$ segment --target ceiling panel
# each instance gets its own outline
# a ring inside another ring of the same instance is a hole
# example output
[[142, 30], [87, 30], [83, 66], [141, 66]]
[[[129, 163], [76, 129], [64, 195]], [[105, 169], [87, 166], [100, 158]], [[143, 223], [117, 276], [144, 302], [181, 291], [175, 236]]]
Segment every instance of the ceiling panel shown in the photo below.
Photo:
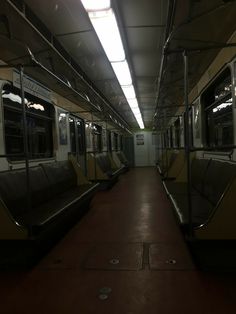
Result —
[[82, 33], [78, 33], [68, 34], [61, 36], [57, 36], [57, 38], [67, 50], [74, 58], [82, 57], [87, 55], [94, 56], [94, 60], [97, 56], [103, 56], [104, 58], [104, 52], [94, 31], [87, 31], [89, 32]]
[[160, 25], [165, 24], [166, 21], [168, 1], [164, 0], [155, 1], [151, 0], [116, 0], [119, 6], [121, 12], [125, 27], [145, 25]]
[[40, 6], [39, 1], [31, 0], [25, 0], [25, 3], [29, 5], [34, 12], [40, 19], [50, 30], [54, 35], [59, 34], [72, 33], [74, 32], [91, 30], [92, 28], [88, 17], [84, 10], [83, 6], [79, 0], [65, 0], [67, 1], [59, 0], [40, 0]]
[[160, 50], [160, 49], [162, 45], [162, 40], [164, 29], [159, 27], [140, 27], [138, 28], [127, 28], [126, 31], [128, 44], [129, 48], [129, 52], [133, 53], [140, 52], [138, 53]]

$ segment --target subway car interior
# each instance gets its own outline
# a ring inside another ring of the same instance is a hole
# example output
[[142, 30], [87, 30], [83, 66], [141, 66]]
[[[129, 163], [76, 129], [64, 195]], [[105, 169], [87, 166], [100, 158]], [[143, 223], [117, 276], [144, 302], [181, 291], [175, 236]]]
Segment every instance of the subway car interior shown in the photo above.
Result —
[[189, 314], [236, 313], [236, 60], [236, 0], [230, 0], [20, 0], [0, 0], [0, 7], [0, 232], [0, 314], [75, 314], [170, 314], [174, 313]]

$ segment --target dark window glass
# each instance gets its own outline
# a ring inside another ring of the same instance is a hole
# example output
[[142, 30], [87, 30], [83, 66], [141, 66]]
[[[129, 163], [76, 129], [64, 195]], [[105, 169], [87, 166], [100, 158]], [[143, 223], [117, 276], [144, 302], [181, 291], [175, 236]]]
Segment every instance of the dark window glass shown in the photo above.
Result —
[[169, 131], [170, 133], [170, 147], [173, 148], [173, 127], [171, 126]]
[[114, 133], [113, 137], [114, 141], [114, 150], [117, 151], [118, 149], [118, 134]]
[[[52, 127], [53, 106], [50, 104], [38, 98], [25, 92], [26, 126], [27, 124], [29, 159], [44, 158], [48, 158], [53, 156]], [[4, 118], [5, 140], [6, 154], [24, 154], [23, 128], [23, 124], [20, 93], [19, 89], [9, 85], [5, 85], [2, 92], [2, 96], [4, 109]], [[12, 160], [20, 160], [24, 159], [24, 156], [14, 156], [8, 158]]]
[[120, 135], [120, 150], [123, 151], [123, 137], [124, 136]]
[[[20, 113], [8, 110], [5, 107], [4, 112], [5, 135], [5, 139], [6, 153], [9, 154], [24, 154], [23, 130], [22, 118]], [[21, 159], [24, 157], [22, 156], [21, 157], [17, 157], [14, 159]]]
[[207, 117], [207, 141], [209, 146], [215, 146], [228, 145], [233, 144], [233, 135], [232, 112], [232, 97], [226, 97], [228, 98], [219, 102], [217, 106], [211, 108], [206, 111]]
[[94, 124], [93, 126], [94, 142], [95, 148], [94, 146], [95, 151], [100, 152], [102, 151], [102, 127], [98, 125]]
[[233, 144], [233, 127], [232, 104], [231, 77], [229, 69], [226, 69], [220, 76], [217, 80], [203, 95], [202, 99], [205, 109], [206, 133], [206, 144], [211, 147], [215, 147], [220, 146], [229, 145]]
[[175, 137], [175, 147], [179, 148], [180, 146], [180, 120], [179, 118], [175, 121], [174, 125]]
[[164, 147], [167, 148], [169, 147], [168, 133], [168, 130], [166, 130], [164, 134]]
[[107, 132], [108, 136], [107, 134], [108, 138], [108, 151], [111, 152], [112, 151], [112, 147], [111, 132], [109, 131]]
[[78, 143], [79, 154], [82, 155], [85, 153], [85, 126], [83, 121], [81, 120], [77, 120], [76, 123], [77, 127]]
[[75, 124], [75, 120], [71, 117], [69, 117], [70, 134], [70, 139], [71, 151], [72, 153], [76, 153], [76, 135]]
[[170, 141], [169, 130], [170, 129], [166, 130], [166, 147], [170, 148]]

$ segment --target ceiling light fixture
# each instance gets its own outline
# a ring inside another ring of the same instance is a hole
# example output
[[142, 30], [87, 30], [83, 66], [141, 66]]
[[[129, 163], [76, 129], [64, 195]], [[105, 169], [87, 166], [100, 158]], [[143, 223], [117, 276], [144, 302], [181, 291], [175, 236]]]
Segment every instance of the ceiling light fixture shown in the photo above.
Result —
[[131, 85], [132, 84], [132, 80], [128, 64], [126, 60], [125, 60], [121, 62], [111, 62], [111, 64], [118, 80], [121, 86], [122, 87], [127, 85]]
[[129, 85], [127, 86], [121, 86], [124, 94], [127, 100], [136, 98], [135, 91], [133, 85]]
[[110, 0], [101, 0], [97, 1], [91, 0], [81, 0], [82, 3], [86, 11], [89, 12], [95, 11], [106, 10], [110, 8], [111, 4], [110, 5]]
[[132, 84], [132, 79], [128, 63], [125, 57], [125, 52], [123, 46], [122, 41], [119, 30], [114, 11], [111, 7], [111, 4], [109, 0], [81, 0], [84, 7], [87, 12], [91, 22], [98, 37], [108, 58], [125, 96], [130, 107], [138, 123], [140, 128], [143, 129], [144, 125], [136, 97], [134, 87]]
[[114, 13], [112, 9], [101, 11], [96, 11], [88, 12], [89, 17], [99, 39], [108, 58], [110, 62], [117, 62], [125, 60], [125, 55], [120, 34]]

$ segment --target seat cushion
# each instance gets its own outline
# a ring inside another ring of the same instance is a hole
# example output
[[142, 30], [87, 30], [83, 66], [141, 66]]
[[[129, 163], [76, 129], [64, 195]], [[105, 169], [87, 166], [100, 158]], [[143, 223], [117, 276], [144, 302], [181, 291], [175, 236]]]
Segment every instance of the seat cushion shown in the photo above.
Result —
[[[18, 170], [6, 171], [0, 173], [0, 191], [1, 197], [10, 211], [14, 217], [20, 213], [26, 211], [28, 206], [27, 193], [27, 180], [26, 173], [25, 169], [16, 169]], [[44, 172], [40, 166], [29, 168], [30, 192], [30, 203], [32, 207], [38, 206], [50, 198], [50, 194], [49, 183], [47, 178]]]
[[[214, 206], [206, 199], [200, 195], [194, 195], [191, 197], [192, 211], [192, 220], [193, 226], [198, 226], [206, 222], [210, 216], [214, 208]], [[189, 212], [188, 199], [186, 195], [179, 194], [175, 194], [177, 195], [172, 196], [172, 200], [175, 206], [175, 209], [178, 216], [178, 218], [181, 224], [184, 225], [188, 224], [189, 220]]]
[[24, 213], [17, 217], [17, 219], [21, 224], [32, 227], [36, 226], [40, 226], [42, 227], [52, 222], [56, 219], [61, 215], [66, 214], [66, 212], [70, 210], [71, 207], [75, 206], [79, 209], [80, 205], [83, 204], [86, 199], [90, 199], [94, 194], [96, 190], [97, 184], [87, 184], [87, 185], [75, 187], [59, 195], [58, 197], [51, 200], [46, 203], [42, 204], [33, 210]]

